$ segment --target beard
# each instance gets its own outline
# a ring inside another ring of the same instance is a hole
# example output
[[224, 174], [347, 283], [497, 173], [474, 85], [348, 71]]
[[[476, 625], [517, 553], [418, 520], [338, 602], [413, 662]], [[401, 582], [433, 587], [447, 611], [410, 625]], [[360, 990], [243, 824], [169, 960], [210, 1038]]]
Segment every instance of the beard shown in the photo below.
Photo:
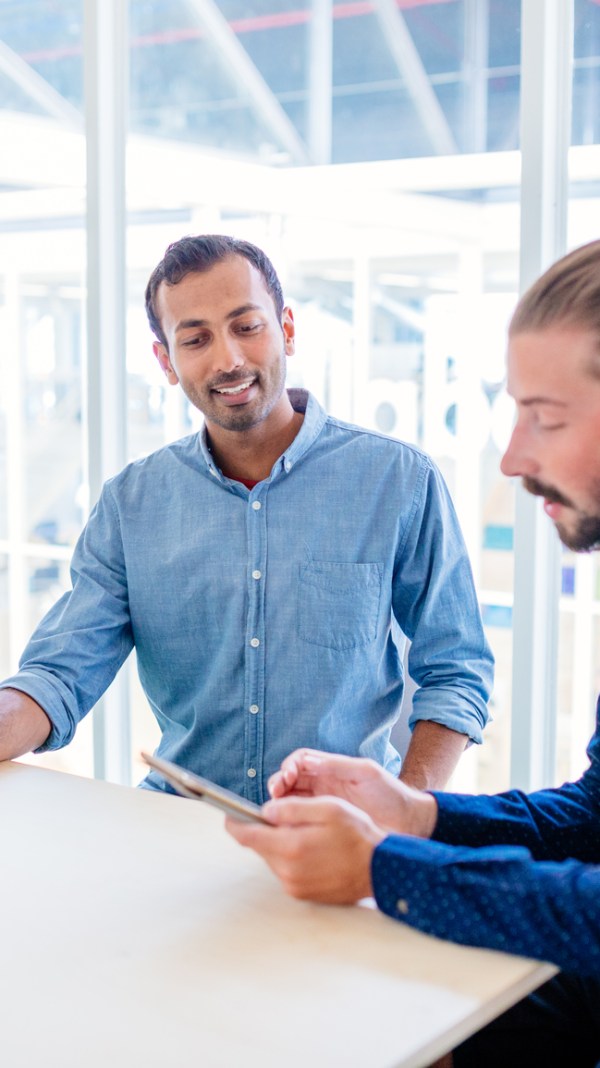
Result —
[[[278, 402], [284, 391], [287, 367], [285, 352], [282, 352], [272, 365], [265, 369], [258, 371], [249, 368], [222, 375], [216, 380], [198, 390], [192, 383], [179, 383], [191, 404], [203, 414], [208, 421], [223, 429], [241, 432], [249, 430], [264, 421]], [[243, 370], [252, 374], [259, 394], [254, 400], [246, 404], [222, 406], [214, 398], [213, 389], [233, 384], [243, 376]]]
[[522, 481], [523, 488], [535, 496], [539, 496], [552, 503], [557, 503], [572, 510], [575, 518], [575, 526], [568, 526], [561, 522], [555, 521], [555, 526], [560, 539], [567, 549], [577, 552], [588, 552], [600, 547], [600, 481], [596, 480], [592, 489], [593, 500], [597, 503], [598, 512], [592, 513], [583, 511], [577, 508], [575, 503], [555, 489], [532, 478], [524, 477]]

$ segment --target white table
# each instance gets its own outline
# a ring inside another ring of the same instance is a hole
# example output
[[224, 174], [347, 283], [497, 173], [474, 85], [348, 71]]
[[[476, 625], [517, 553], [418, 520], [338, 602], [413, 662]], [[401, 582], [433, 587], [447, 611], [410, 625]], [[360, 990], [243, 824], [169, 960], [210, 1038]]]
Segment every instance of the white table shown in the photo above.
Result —
[[205, 804], [97, 782], [21, 764], [0, 763], [0, 1062], [7, 1068], [155, 1068], [244, 1068], [416, 1068], [426, 1065], [549, 977], [555, 969], [516, 957], [453, 946], [417, 933], [369, 908], [333, 908], [289, 900], [259, 858], [240, 847], [224, 832], [222, 815]]

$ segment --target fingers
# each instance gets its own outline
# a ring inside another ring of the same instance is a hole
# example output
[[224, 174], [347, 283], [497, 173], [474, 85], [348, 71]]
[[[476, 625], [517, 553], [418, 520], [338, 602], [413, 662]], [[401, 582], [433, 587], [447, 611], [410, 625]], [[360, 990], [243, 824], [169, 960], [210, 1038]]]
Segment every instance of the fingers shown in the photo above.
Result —
[[290, 796], [267, 802], [263, 807], [264, 816], [276, 826], [297, 826], [330, 822], [342, 809], [352, 807], [340, 799], [332, 797], [301, 797]]
[[345, 794], [347, 785], [371, 778], [381, 770], [370, 760], [304, 748], [293, 752], [283, 761], [280, 769], [269, 779], [268, 788], [272, 798], [280, 798], [292, 793], [313, 796], [319, 794]]
[[287, 798], [269, 802], [262, 809], [275, 826], [242, 823], [229, 817], [226, 821], [227, 830], [240, 844], [254, 849], [266, 862], [281, 882], [286, 892], [294, 897], [330, 903], [347, 904], [371, 894], [370, 866], [373, 850], [385, 835], [365, 814], [347, 802], [336, 798]]
[[267, 802], [261, 810], [272, 826], [268, 827], [260, 824], [237, 820], [233, 817], [227, 815], [225, 822], [226, 829], [240, 844], [254, 848], [262, 852], [268, 843], [274, 843], [274, 832], [277, 828], [306, 827], [335, 823], [342, 817], [359, 812], [350, 804], [340, 799], [331, 797], [311, 798], [291, 796]]
[[289, 756], [281, 766], [280, 770], [272, 775], [268, 781], [268, 789], [272, 798], [280, 798], [292, 792], [296, 786], [298, 781], [298, 768], [296, 762]]
[[269, 835], [269, 828], [262, 825], [236, 819], [231, 816], [226, 816], [225, 821], [225, 827], [229, 834], [241, 845], [257, 849], [260, 853], [258, 846], [265, 835]]
[[301, 749], [293, 752], [283, 761], [280, 769], [269, 778], [268, 785], [269, 792], [272, 798], [282, 797], [292, 793], [312, 793], [313, 779], [321, 761], [322, 757], [327, 755], [314, 750]]

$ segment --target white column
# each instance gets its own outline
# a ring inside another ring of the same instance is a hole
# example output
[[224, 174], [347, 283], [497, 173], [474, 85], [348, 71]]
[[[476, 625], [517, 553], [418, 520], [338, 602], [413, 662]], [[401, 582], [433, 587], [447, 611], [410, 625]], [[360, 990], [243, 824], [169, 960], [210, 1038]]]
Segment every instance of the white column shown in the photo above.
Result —
[[593, 717], [592, 713], [594, 700], [592, 666], [596, 661], [594, 643], [595, 622], [594, 617], [594, 557], [590, 554], [582, 554], [576, 559], [575, 572], [575, 590], [573, 598], [572, 673], [570, 684], [571, 710], [569, 725], [569, 778], [578, 778], [587, 765], [585, 753], [593, 728]]
[[313, 164], [329, 164], [331, 160], [332, 132], [333, 5], [332, 0], [311, 0], [310, 7], [309, 38], [308, 111], [308, 143], [310, 159]]
[[476, 585], [479, 586], [481, 550], [481, 445], [476, 424], [481, 390], [480, 356], [481, 336], [479, 332], [481, 299], [483, 288], [483, 266], [481, 249], [465, 245], [459, 254], [459, 277], [460, 341], [455, 354], [457, 397], [456, 440], [456, 460], [453, 497], [472, 567]]
[[3, 377], [6, 411], [6, 448], [8, 570], [9, 662], [11, 672], [16, 670], [18, 660], [29, 634], [27, 618], [27, 576], [25, 564], [24, 546], [26, 535], [24, 519], [25, 455], [23, 408], [24, 353], [20, 315], [20, 288], [18, 275], [14, 272], [5, 272], [4, 276], [5, 302], [4, 333], [2, 343], [6, 364]]
[[358, 253], [353, 262], [353, 312], [352, 327], [353, 349], [352, 386], [352, 420], [360, 423], [360, 409], [370, 375], [370, 360], [372, 320], [371, 263], [368, 255]]
[[[522, 156], [520, 285], [522, 292], [565, 248], [568, 185], [567, 170], [570, 128], [571, 76], [573, 48], [573, 0], [522, 0], [521, 97], [521, 150]], [[511, 745], [511, 782], [524, 789], [534, 789], [552, 783], [555, 772], [556, 682], [560, 580], [560, 547], [555, 533], [536, 500], [518, 487], [516, 500], [513, 638], [513, 683]]]
[[[126, 296], [125, 253], [126, 216], [125, 169], [128, 53], [127, 0], [85, 0], [84, 54], [87, 154], [87, 350], [85, 384], [87, 439], [87, 466], [91, 504], [96, 501], [103, 482], [121, 468], [126, 460], [126, 401], [125, 318]], [[94, 767], [96, 776], [126, 783], [130, 782], [130, 732], [127, 672], [122, 672], [94, 712]]]

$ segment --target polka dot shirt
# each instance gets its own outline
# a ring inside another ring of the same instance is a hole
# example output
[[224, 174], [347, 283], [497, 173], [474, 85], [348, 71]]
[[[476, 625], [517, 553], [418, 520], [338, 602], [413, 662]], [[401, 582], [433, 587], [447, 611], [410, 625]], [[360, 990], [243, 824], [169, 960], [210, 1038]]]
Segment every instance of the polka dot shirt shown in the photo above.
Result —
[[460, 943], [497, 949], [553, 962], [563, 970], [600, 979], [600, 729], [599, 722], [589, 747], [590, 767], [578, 782], [528, 795], [516, 790], [491, 797], [435, 793], [440, 811], [433, 842], [393, 835], [384, 840], [373, 854], [372, 875], [377, 905], [387, 914], [428, 933]]

